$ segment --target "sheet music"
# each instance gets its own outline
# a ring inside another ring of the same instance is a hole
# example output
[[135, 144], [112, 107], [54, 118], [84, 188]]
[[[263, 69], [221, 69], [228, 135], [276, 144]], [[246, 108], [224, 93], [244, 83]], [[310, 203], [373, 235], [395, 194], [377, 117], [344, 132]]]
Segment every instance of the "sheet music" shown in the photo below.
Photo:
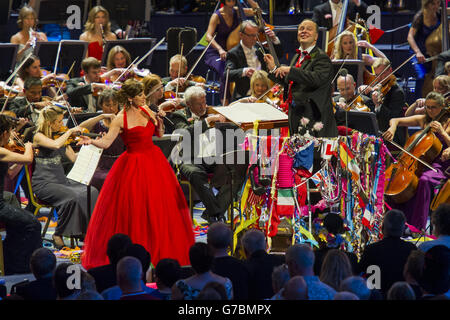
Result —
[[68, 178], [86, 185], [89, 185], [95, 171], [98, 165], [103, 149], [97, 147], [93, 145], [83, 145], [80, 150], [77, 157], [72, 169], [69, 173], [67, 177]]
[[257, 120], [262, 121], [270, 121], [287, 120], [288, 116], [281, 111], [266, 103], [236, 103], [231, 106], [223, 107], [215, 107], [214, 110], [215, 110], [233, 122], [238, 124], [247, 123], [252, 123]]

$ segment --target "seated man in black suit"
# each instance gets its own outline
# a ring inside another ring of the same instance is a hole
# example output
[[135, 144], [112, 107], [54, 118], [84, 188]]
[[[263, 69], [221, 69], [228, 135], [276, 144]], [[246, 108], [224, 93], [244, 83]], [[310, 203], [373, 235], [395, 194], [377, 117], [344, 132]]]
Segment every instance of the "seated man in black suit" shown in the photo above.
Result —
[[169, 61], [169, 76], [161, 79], [164, 86], [164, 91], [176, 91], [177, 85], [178, 82], [178, 92], [184, 92], [188, 87], [196, 85], [202, 87], [205, 85], [202, 83], [193, 81], [189, 79], [184, 79], [188, 72], [188, 63], [186, 57], [179, 54], [175, 54]]
[[112, 236], [108, 242], [107, 247], [107, 255], [109, 259], [110, 264], [93, 268], [88, 270], [89, 274], [94, 277], [96, 285], [97, 291], [101, 293], [105, 290], [116, 285], [116, 266], [118, 262], [122, 257], [123, 252], [128, 246], [132, 244], [131, 239], [127, 235], [118, 233]]
[[16, 294], [20, 296], [25, 300], [56, 300], [56, 291], [53, 286], [52, 281], [53, 272], [56, 266], [56, 258], [52, 251], [46, 248], [40, 248], [34, 251], [30, 259], [30, 267], [33, 274], [35, 276], [36, 280], [20, 285], [16, 286]]
[[[329, 30], [338, 24], [340, 20], [342, 9], [342, 0], [329, 0], [320, 5], [316, 6], [313, 11], [312, 20], [316, 22], [319, 27], [325, 27]], [[359, 13], [359, 16], [365, 20], [366, 20], [368, 16], [366, 12], [367, 10], [367, 4], [360, 0], [352, 0], [348, 2], [347, 14], [347, 18], [355, 22], [356, 13]]]
[[74, 107], [78, 107], [82, 108], [84, 112], [97, 112], [97, 99], [93, 94], [93, 93], [107, 88], [107, 84], [101, 83], [100, 71], [101, 63], [96, 58], [88, 57], [82, 61], [81, 67], [84, 73], [84, 77], [73, 78], [67, 81], [67, 86], [66, 93], [69, 99], [70, 104]]
[[358, 265], [358, 273], [366, 273], [369, 266], [374, 265], [380, 267], [380, 278], [381, 286], [380, 290], [383, 294], [387, 293], [392, 284], [398, 281], [404, 281], [403, 274], [403, 270], [409, 255], [412, 251], [417, 249], [413, 243], [407, 242], [400, 238], [403, 234], [405, 227], [405, 223], [406, 219], [402, 211], [393, 209], [387, 212], [384, 217], [382, 228], [384, 237], [380, 241], [370, 244], [365, 248]]
[[[231, 102], [250, 95], [250, 78], [256, 70], [263, 70], [268, 71], [267, 66], [264, 60], [264, 55], [265, 49], [260, 47], [260, 46], [257, 42], [259, 30], [257, 25], [252, 20], [246, 20], [241, 23], [239, 36], [241, 40], [239, 44], [230, 50], [227, 55], [226, 66], [225, 72], [229, 71], [229, 82], [235, 82], [235, 86], [231, 100]], [[277, 56], [282, 56], [282, 48], [279, 39], [271, 29], [266, 28], [265, 32], [273, 43]]]

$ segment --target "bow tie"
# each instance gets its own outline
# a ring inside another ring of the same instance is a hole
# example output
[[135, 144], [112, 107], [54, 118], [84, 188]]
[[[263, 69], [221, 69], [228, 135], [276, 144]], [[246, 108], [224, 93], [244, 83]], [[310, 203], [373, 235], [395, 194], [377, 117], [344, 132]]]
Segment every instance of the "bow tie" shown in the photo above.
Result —
[[308, 55], [308, 51], [304, 50], [305, 51], [302, 51], [298, 49], [296, 49], [297, 54], [305, 56]]

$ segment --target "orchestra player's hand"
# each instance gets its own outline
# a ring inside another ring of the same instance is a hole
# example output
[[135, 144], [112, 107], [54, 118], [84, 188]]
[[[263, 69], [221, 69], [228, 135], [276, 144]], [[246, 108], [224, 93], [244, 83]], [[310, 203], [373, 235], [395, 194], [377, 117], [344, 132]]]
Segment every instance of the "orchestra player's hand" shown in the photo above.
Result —
[[92, 139], [89, 137], [81, 135], [79, 138], [79, 142], [78, 140], [77, 145], [88, 145], [92, 144]]
[[416, 57], [419, 63], [425, 63], [426, 61], [426, 59], [422, 52], [419, 50], [420, 51], [416, 53]]
[[273, 43], [274, 42], [277, 40], [277, 37], [273, 30], [266, 26], [264, 29], [264, 30], [266, 34], [270, 39]]
[[275, 68], [275, 64], [274, 59], [271, 54], [265, 54], [264, 56], [264, 60], [266, 63], [268, 70], [273, 70]]
[[172, 112], [176, 110], [177, 106], [180, 104], [179, 99], [171, 99], [166, 101], [159, 105], [159, 107], [158, 107], [160, 111], [168, 112]]
[[52, 102], [50, 101], [42, 101], [38, 102], [32, 103], [33, 107], [40, 110], [41, 109], [45, 108], [47, 106], [52, 105]]
[[438, 134], [442, 136], [443, 135], [445, 134], [445, 131], [441, 123], [437, 121], [432, 121], [430, 125], [431, 129], [433, 132]]
[[114, 33], [115, 33], [118, 39], [124, 39], [126, 34], [126, 32], [121, 29], [117, 29]]
[[77, 114], [82, 113], [83, 111], [83, 109], [79, 107], [71, 107], [71, 109], [70, 109], [72, 113]]
[[447, 148], [446, 148], [443, 152], [441, 156], [441, 160], [444, 161], [449, 160], [450, 158], [450, 147], [449, 147]]
[[220, 59], [223, 61], [225, 61], [227, 56], [227, 51], [226, 51], [222, 49], [220, 50], [219, 51]]
[[214, 114], [216, 115], [211, 115], [206, 118], [208, 125], [212, 125], [213, 123], [220, 122], [226, 122], [226, 118], [223, 115], [219, 114]]
[[385, 131], [382, 135], [383, 138], [389, 141], [391, 141], [392, 140], [394, 136], [396, 131], [396, 127], [394, 126], [390, 126], [388, 130]]
[[181, 78], [177, 78], [169, 82], [169, 85], [172, 87], [176, 87], [178, 82], [178, 86], [183, 86], [185, 84], [186, 80], [185, 78], [179, 77]]
[[256, 70], [256, 69], [248, 67], [247, 67], [243, 69], [243, 76], [246, 77], [251, 78], [253, 74]]
[[381, 101], [380, 100], [380, 92], [378, 91], [373, 91], [372, 94], [372, 100], [375, 105], [379, 105]]
[[91, 85], [92, 91], [103, 90], [108, 88], [108, 86], [106, 84], [102, 83], [92, 83]]
[[49, 74], [41, 78], [42, 83], [43, 82], [47, 80], [54, 79], [56, 78], [56, 74], [52, 73]]

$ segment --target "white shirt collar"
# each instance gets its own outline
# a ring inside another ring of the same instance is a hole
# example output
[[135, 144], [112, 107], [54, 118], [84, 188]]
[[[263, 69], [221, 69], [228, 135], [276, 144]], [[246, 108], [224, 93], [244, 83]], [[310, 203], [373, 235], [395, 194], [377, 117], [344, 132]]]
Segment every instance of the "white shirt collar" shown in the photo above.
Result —
[[302, 49], [302, 47], [299, 47], [299, 51], [300, 49], [303, 53], [303, 51], [307, 51], [308, 53], [309, 54], [310, 54], [312, 50], [316, 45], [317, 44], [313, 44], [313, 45], [309, 47], [305, 50]]
[[257, 50], [253, 47], [251, 48], [246, 47], [243, 43], [241, 39], [240, 42], [240, 43], [244, 51], [245, 53], [245, 51], [249, 52], [253, 52]]

